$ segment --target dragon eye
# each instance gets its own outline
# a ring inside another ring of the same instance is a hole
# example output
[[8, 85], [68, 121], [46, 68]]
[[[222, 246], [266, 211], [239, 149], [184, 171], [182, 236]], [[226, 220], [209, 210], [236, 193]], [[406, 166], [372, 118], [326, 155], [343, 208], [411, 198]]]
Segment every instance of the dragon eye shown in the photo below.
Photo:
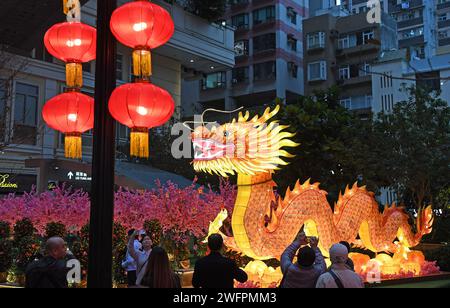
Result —
[[228, 131], [225, 131], [224, 133], [224, 137], [229, 137], [229, 135], [230, 135]]

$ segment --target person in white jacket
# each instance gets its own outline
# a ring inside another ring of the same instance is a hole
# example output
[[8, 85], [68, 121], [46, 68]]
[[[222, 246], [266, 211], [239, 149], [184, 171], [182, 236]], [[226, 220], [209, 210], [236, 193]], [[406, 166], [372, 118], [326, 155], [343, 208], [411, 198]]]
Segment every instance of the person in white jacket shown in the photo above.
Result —
[[139, 231], [135, 231], [130, 239], [128, 243], [128, 251], [131, 257], [135, 260], [136, 264], [136, 274], [137, 272], [136, 286], [140, 286], [142, 279], [146, 272], [147, 265], [152, 249], [153, 242], [149, 236], [145, 235], [142, 242], [142, 250], [136, 250], [134, 245], [134, 241], [135, 237], [139, 235]]
[[[137, 266], [136, 262], [132, 256], [130, 254], [128, 250], [127, 251], [126, 256], [122, 264], [122, 268], [126, 269], [127, 275], [128, 287], [131, 287], [136, 286], [137, 274]], [[141, 251], [142, 249], [142, 245], [140, 241], [138, 236], [134, 237], [134, 250], [137, 251]], [[135, 231], [135, 229], [133, 229], [128, 232], [129, 241], [132, 238]]]

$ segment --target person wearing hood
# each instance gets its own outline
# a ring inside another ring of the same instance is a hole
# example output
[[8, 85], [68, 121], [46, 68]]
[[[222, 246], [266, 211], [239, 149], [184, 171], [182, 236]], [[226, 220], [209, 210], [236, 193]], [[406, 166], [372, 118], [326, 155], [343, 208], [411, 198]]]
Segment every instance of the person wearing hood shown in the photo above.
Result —
[[328, 272], [321, 275], [317, 281], [316, 288], [365, 288], [364, 284], [360, 276], [353, 271], [348, 267], [348, 252], [347, 247], [342, 244], [336, 244], [331, 247], [330, 252], [330, 257], [332, 264], [331, 268]]

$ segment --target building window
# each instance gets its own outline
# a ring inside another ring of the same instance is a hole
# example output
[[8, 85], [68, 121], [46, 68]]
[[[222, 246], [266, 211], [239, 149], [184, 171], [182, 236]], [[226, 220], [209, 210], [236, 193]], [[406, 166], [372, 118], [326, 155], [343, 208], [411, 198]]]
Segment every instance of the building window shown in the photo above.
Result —
[[240, 29], [247, 29], [249, 26], [249, 15], [247, 14], [241, 14], [232, 17], [232, 24], [235, 28]]
[[367, 76], [371, 75], [371, 65], [368, 63], [364, 63], [361, 67], [360, 71], [359, 76]]
[[124, 142], [128, 142], [129, 134], [129, 128], [119, 123], [116, 126], [116, 140], [123, 143]]
[[221, 88], [225, 88], [226, 86], [226, 73], [224, 72], [218, 72], [216, 73], [209, 74], [203, 79], [202, 86], [203, 90], [214, 89]]
[[275, 6], [271, 6], [253, 11], [253, 19], [254, 25], [257, 25], [269, 22], [275, 20]]
[[342, 106], [347, 109], [351, 109], [351, 98], [344, 98], [340, 100], [340, 102], [341, 106]]
[[350, 66], [346, 65], [348, 66], [346, 66], [339, 68], [339, 79], [341, 80], [345, 80], [350, 79]]
[[39, 88], [36, 86], [29, 85], [21, 83], [17, 83], [16, 88], [14, 110], [14, 123], [18, 125], [28, 126], [33, 127], [37, 127], [37, 116], [38, 102]]
[[119, 80], [123, 80], [123, 55], [121, 54], [117, 54], [116, 63], [116, 79]]
[[248, 83], [249, 81], [249, 68], [247, 67], [240, 67], [238, 68], [234, 68], [232, 72], [232, 74], [233, 84]]
[[275, 61], [272, 61], [263, 63], [255, 64], [254, 67], [254, 81], [272, 80], [276, 79], [276, 63]]
[[294, 8], [290, 7], [288, 7], [287, 10], [287, 15], [288, 21], [289, 19], [292, 24], [297, 24], [297, 14]]
[[4, 124], [4, 119], [6, 111], [7, 101], [7, 93], [6, 80], [1, 80], [0, 78], [0, 123]]
[[307, 35], [307, 49], [310, 50], [314, 49], [323, 48], [325, 47], [325, 33], [323, 32], [319, 32], [315, 33], [312, 33]]
[[352, 35], [347, 35], [343, 36], [338, 39], [338, 49], [344, 49], [351, 48], [357, 46], [357, 38], [355, 34], [350, 34]]
[[253, 52], [256, 53], [269, 50], [275, 50], [276, 48], [276, 37], [275, 33], [271, 33], [259, 36], [253, 38]]
[[374, 31], [367, 31], [363, 32], [363, 44], [369, 44], [370, 42], [370, 41], [374, 39]]
[[247, 40], [241, 40], [243, 41], [239, 41], [235, 42], [235, 46], [234, 48], [236, 57], [243, 56], [248, 56], [249, 54], [249, 41]]
[[416, 84], [418, 88], [421, 88], [428, 91], [441, 91], [441, 86], [440, 71], [430, 71], [432, 72], [421, 73], [417, 73], [416, 76]]
[[400, 32], [400, 35], [401, 39], [407, 39], [412, 38], [423, 35], [424, 33], [424, 28], [422, 27], [417, 27], [419, 28], [415, 28]]
[[288, 71], [291, 78], [297, 79], [298, 77], [298, 65], [294, 62], [289, 62], [288, 65]]
[[288, 48], [292, 51], [297, 52], [297, 39], [295, 39], [294, 35], [290, 34], [288, 34], [287, 37], [287, 42]]
[[446, 21], [447, 19], [447, 14], [440, 14], [438, 17], [438, 21]]
[[318, 61], [320, 62], [309, 63], [308, 66], [308, 81], [312, 81], [325, 80], [327, 79], [327, 68], [326, 61]]

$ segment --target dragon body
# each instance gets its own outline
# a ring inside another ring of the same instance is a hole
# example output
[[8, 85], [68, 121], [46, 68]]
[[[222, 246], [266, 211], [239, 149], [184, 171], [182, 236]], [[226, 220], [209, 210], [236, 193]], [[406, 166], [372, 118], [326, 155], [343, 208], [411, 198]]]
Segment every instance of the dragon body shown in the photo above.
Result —
[[[263, 116], [251, 119], [248, 113], [239, 115], [239, 119], [227, 124], [209, 129], [203, 126], [196, 129], [192, 136], [196, 157], [193, 163], [195, 170], [225, 176], [238, 173], [238, 194], [232, 217], [233, 237], [224, 236], [226, 245], [230, 248], [257, 260], [266, 260], [280, 257], [285, 248], [294, 240], [299, 231], [303, 228], [308, 236], [318, 236], [320, 240], [320, 247], [325, 254], [332, 245], [340, 241], [346, 241], [375, 252], [397, 252], [403, 247], [415, 247], [424, 235], [431, 232], [433, 218], [431, 206], [419, 211], [414, 232], [409, 223], [409, 217], [403, 209], [393, 205], [380, 212], [374, 194], [357, 185], [347, 189], [340, 197], [333, 209], [326, 199], [327, 193], [319, 188], [319, 183], [297, 182], [293, 189], [288, 189], [284, 198], [275, 195], [274, 190], [276, 186], [272, 178], [273, 173], [286, 163], [283, 158], [292, 156], [282, 148], [299, 146], [290, 140], [293, 135], [275, 121], [269, 122], [279, 111], [278, 107], [274, 110], [267, 109]], [[228, 216], [224, 209], [210, 228], [210, 234], [219, 232], [223, 222]]]

